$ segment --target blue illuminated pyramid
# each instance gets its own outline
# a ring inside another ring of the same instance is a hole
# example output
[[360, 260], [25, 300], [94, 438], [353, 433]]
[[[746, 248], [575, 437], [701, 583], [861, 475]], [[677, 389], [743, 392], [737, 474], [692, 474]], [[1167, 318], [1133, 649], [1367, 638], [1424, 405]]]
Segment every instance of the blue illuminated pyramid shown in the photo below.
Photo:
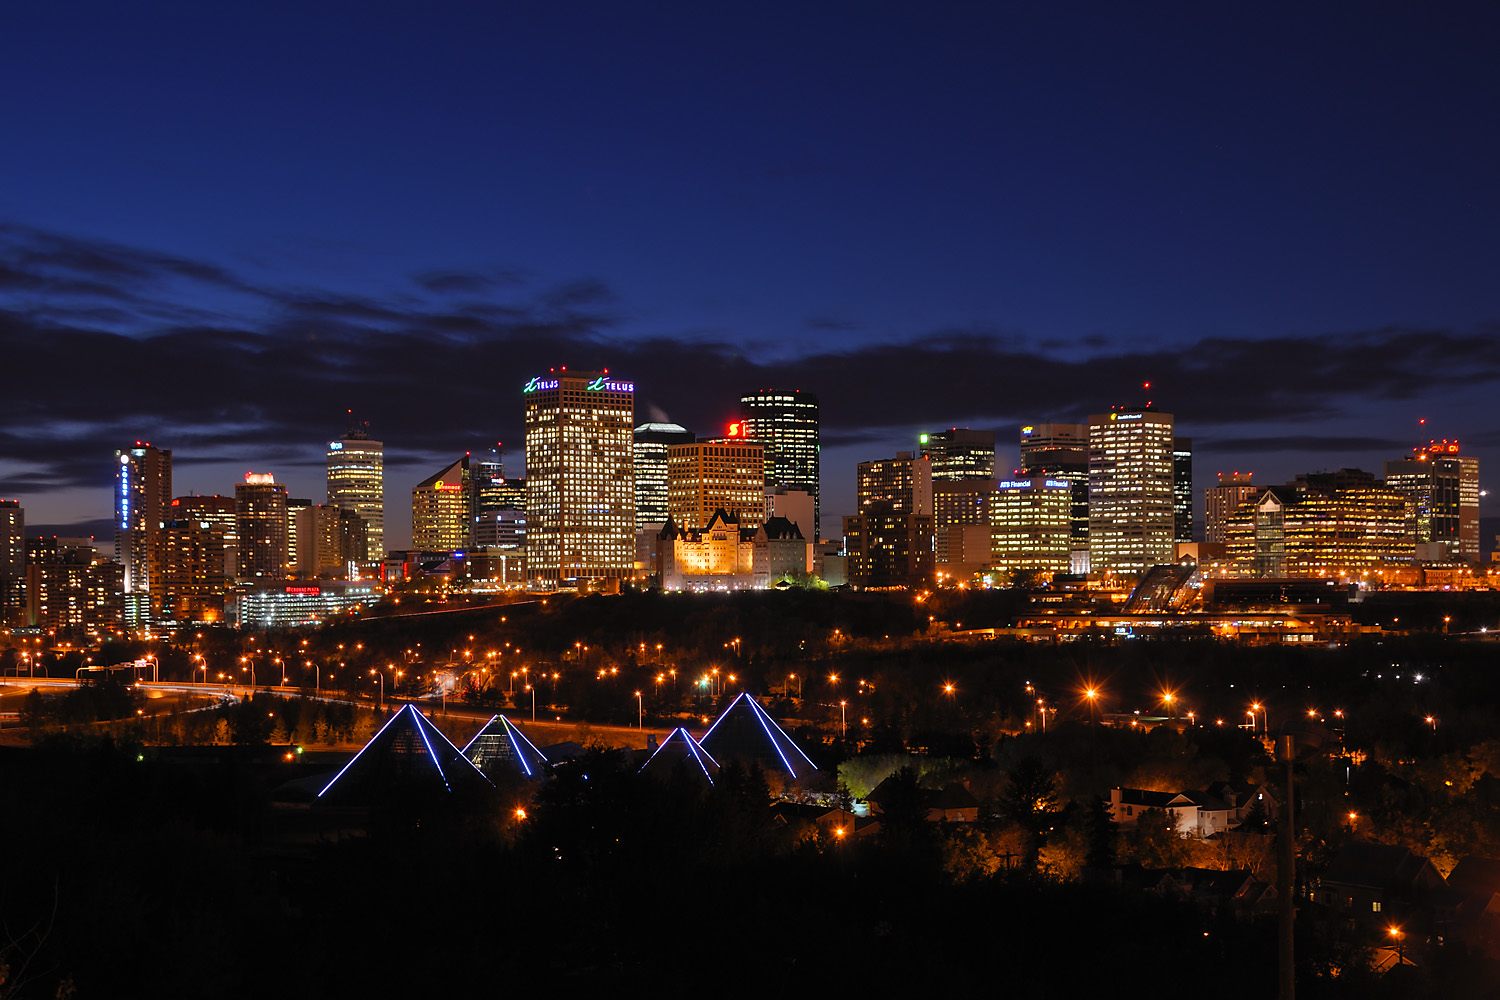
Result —
[[409, 703], [392, 716], [366, 745], [318, 794], [320, 800], [336, 803], [368, 804], [396, 791], [425, 790], [455, 792], [492, 787], [487, 778], [427, 719]]
[[678, 727], [666, 738], [640, 770], [640, 773], [668, 780], [680, 772], [685, 773], [691, 781], [706, 781], [712, 786], [719, 771], [719, 765], [685, 729]]
[[539, 779], [544, 775], [547, 764], [545, 757], [513, 723], [502, 715], [495, 715], [469, 742], [463, 749], [463, 756], [486, 775], [495, 776], [500, 770], [509, 770], [529, 779]]
[[720, 715], [698, 743], [715, 760], [723, 762], [733, 759], [759, 764], [763, 771], [779, 773], [793, 779], [802, 778], [818, 769], [749, 693], [743, 693]]

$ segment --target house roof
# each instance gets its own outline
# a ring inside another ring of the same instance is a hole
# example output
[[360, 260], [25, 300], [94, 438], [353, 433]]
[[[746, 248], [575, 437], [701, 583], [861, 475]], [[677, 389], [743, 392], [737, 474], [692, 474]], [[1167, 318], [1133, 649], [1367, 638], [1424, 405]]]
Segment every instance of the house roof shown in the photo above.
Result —
[[699, 741], [699, 745], [718, 761], [736, 758], [757, 763], [766, 771], [775, 771], [796, 778], [805, 776], [818, 769], [813, 763], [749, 693], [741, 693], [724, 711]]
[[1325, 885], [1334, 884], [1386, 890], [1397, 889], [1415, 884], [1425, 867], [1430, 867], [1427, 859], [1415, 854], [1405, 847], [1361, 842], [1348, 842], [1341, 847], [1320, 880]]
[[1481, 893], [1500, 893], [1500, 860], [1469, 855], [1462, 858], [1449, 874], [1446, 881], [1449, 886], [1470, 895]]
[[720, 769], [718, 764], [684, 728], [677, 727], [661, 744], [640, 769], [639, 773], [660, 777], [668, 777], [680, 770], [696, 780], [706, 780], [709, 785], [713, 785]]
[[414, 705], [408, 704], [394, 714], [359, 752], [317, 793], [321, 800], [366, 803], [374, 801], [397, 787], [426, 786], [452, 792], [481, 786], [490, 787], [491, 783]]
[[930, 808], [948, 810], [977, 808], [979, 803], [976, 797], [966, 788], [962, 784], [954, 783], [946, 786], [937, 793], [930, 804]]
[[796, 523], [783, 516], [773, 516], [765, 521], [760, 527], [768, 540], [804, 540], [804, 536]]
[[512, 770], [530, 779], [540, 778], [544, 772], [547, 760], [543, 753], [506, 717], [496, 714], [463, 748], [462, 753], [475, 766], [488, 775], [502, 769]]
[[1197, 805], [1198, 804], [1188, 797], [1188, 793], [1147, 791], [1138, 789], [1119, 788], [1121, 804], [1153, 808], [1167, 808], [1173, 806]]

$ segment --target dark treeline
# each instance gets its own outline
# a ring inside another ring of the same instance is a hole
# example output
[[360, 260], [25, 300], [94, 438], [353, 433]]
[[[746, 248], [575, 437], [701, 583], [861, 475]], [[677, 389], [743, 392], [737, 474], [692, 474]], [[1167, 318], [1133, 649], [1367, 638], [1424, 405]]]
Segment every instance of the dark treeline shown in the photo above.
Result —
[[[773, 819], [761, 775], [729, 766], [711, 792], [642, 778], [616, 754], [597, 750], [538, 792], [514, 785], [474, 800], [391, 797], [370, 814], [367, 835], [298, 851], [284, 842], [262, 773], [230, 763], [211, 770], [172, 762], [143, 760], [128, 746], [53, 741], [31, 751], [0, 754], [8, 802], [7, 834], [30, 863], [0, 868], [8, 932], [4, 996], [147, 996], [199, 997], [451, 994], [522, 982], [559, 992], [614, 986], [638, 993], [803, 994], [867, 982], [888, 990], [1003, 991], [1029, 997], [1096, 991], [1100, 978], [1156, 968], [1215, 987], [1216, 996], [1266, 997], [1274, 988], [1272, 928], [1263, 918], [1239, 917], [1086, 879], [1062, 882], [1029, 871], [955, 872], [950, 829], [905, 819], [900, 799], [880, 836], [855, 844]], [[1300, 944], [1299, 974], [1311, 996], [1419, 996], [1474, 983], [1479, 960], [1457, 945], [1442, 953], [1396, 992], [1363, 970], [1359, 951], [1319, 935], [1310, 923]]]

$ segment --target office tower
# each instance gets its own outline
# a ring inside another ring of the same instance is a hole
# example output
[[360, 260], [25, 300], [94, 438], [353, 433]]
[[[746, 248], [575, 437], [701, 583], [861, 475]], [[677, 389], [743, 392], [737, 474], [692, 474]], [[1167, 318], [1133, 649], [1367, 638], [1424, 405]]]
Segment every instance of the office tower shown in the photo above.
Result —
[[163, 523], [170, 519], [169, 508], [172, 495], [172, 453], [137, 441], [136, 446], [116, 451], [115, 520], [115, 558], [124, 568], [123, 583], [127, 618], [132, 625], [145, 621], [153, 611], [160, 608], [160, 601], [151, 597], [151, 570], [154, 549]]
[[367, 546], [366, 530], [363, 521], [356, 513], [329, 505], [313, 505], [296, 513], [298, 549], [296, 563], [305, 578], [343, 578], [349, 575], [351, 567], [365, 561]]
[[531, 379], [523, 389], [525, 412], [527, 488], [526, 515], [527, 522], [526, 551], [528, 578], [547, 584], [629, 578], [634, 570], [635, 524], [633, 421], [634, 383], [611, 378], [607, 373], [559, 371]]
[[[960, 546], [952, 542], [963, 534], [953, 531], [968, 526], [987, 526], [990, 522], [989, 503], [996, 485], [994, 479], [951, 478], [944, 480], [933, 479], [932, 488], [932, 508], [935, 538], [935, 556], [937, 563], [966, 562], [971, 560], [958, 558]], [[982, 563], [988, 564], [987, 554]]]
[[765, 445], [766, 487], [783, 486], [806, 491], [814, 497], [814, 534], [820, 531], [821, 519], [819, 465], [820, 461], [819, 404], [817, 395], [799, 390], [761, 390], [741, 397], [742, 428], [731, 427], [730, 437], [743, 437]]
[[1252, 482], [1252, 473], [1233, 472], [1217, 474], [1218, 485], [1205, 489], [1204, 542], [1224, 545], [1227, 541], [1228, 518], [1243, 504], [1257, 498], [1260, 491]]
[[994, 478], [996, 461], [995, 436], [993, 431], [953, 428], [947, 431], [924, 433], [919, 436], [920, 454], [930, 459], [933, 480], [986, 480]]
[[766, 490], [763, 445], [745, 440], [720, 439], [708, 441], [669, 445], [667, 465], [668, 493], [668, 514], [678, 528], [689, 531], [706, 529], [717, 510], [734, 518], [741, 528], [752, 529], [764, 520]]
[[226, 580], [233, 580], [238, 570], [238, 538], [236, 520], [236, 502], [234, 497], [217, 495], [191, 495], [172, 499], [168, 519], [202, 522], [208, 523], [218, 536], [222, 547], [223, 571]]
[[1191, 543], [1193, 539], [1192, 517], [1193, 505], [1192, 476], [1192, 438], [1176, 437], [1173, 444], [1174, 492], [1174, 541], [1180, 543]]
[[227, 583], [224, 568], [222, 531], [209, 521], [170, 520], [163, 526], [159, 578], [162, 592], [162, 615], [179, 622], [214, 622], [222, 620]]
[[0, 625], [7, 627], [24, 625], [26, 613], [26, 556], [24, 522], [24, 512], [18, 500], [0, 500]]
[[384, 559], [383, 443], [369, 438], [366, 432], [356, 429], [350, 431], [341, 439], [329, 442], [327, 448], [327, 503], [357, 513], [366, 525], [368, 542], [364, 561], [378, 561]]
[[453, 553], [467, 548], [472, 537], [470, 506], [470, 458], [466, 455], [412, 488], [412, 548], [421, 551]]
[[1139, 577], [1155, 565], [1175, 561], [1174, 416], [1146, 409], [1094, 415], [1089, 418], [1089, 510], [1090, 524], [1088, 546], [1091, 573], [1107, 577]]
[[483, 453], [478, 457], [470, 456], [470, 474], [471, 516], [473, 524], [469, 546], [475, 548], [493, 544], [494, 526], [503, 522], [514, 524], [518, 520], [524, 524], [525, 498], [525, 480], [521, 478], [506, 478], [502, 454], [498, 446]]
[[1461, 455], [1458, 441], [1446, 439], [1415, 448], [1409, 457], [1384, 463], [1385, 484], [1405, 496], [1408, 502], [1407, 533], [1415, 545], [1416, 558], [1420, 561], [1478, 561], [1480, 554], [1479, 525], [1479, 462], [1476, 456]]
[[1378, 581], [1384, 562], [1411, 562], [1414, 544], [1407, 534], [1407, 499], [1401, 492], [1377, 481], [1371, 473], [1343, 468], [1340, 472], [1299, 475], [1294, 483], [1257, 490], [1257, 499], [1238, 506], [1229, 516], [1226, 527], [1226, 553], [1238, 572], [1248, 576], [1266, 578], [1321, 578]]
[[992, 566], [998, 569], [1037, 571], [1054, 574], [1065, 574], [1071, 571], [1073, 486], [1068, 481], [1035, 477], [1000, 480], [989, 503]]
[[1088, 424], [1042, 423], [1022, 426], [1020, 430], [1020, 474], [1025, 477], [1067, 481], [1072, 487], [1072, 498], [1070, 536], [1072, 548], [1086, 561], [1089, 533]]
[[849, 582], [866, 589], [924, 586], [932, 581], [934, 568], [933, 490], [930, 459], [903, 452], [891, 459], [860, 463], [857, 468], [857, 494], [860, 513], [843, 519]]
[[1088, 462], [1089, 428], [1087, 424], [1042, 423], [1022, 426], [1020, 434], [1020, 463], [1023, 472], [1035, 468], [1059, 468], [1079, 467], [1086, 471]]
[[242, 580], [272, 580], [285, 578], [288, 563], [287, 496], [286, 486], [275, 482], [273, 475], [247, 472], [244, 483], [236, 484], [236, 528], [239, 541], [237, 557], [237, 576]]
[[641, 424], [633, 430], [634, 454], [634, 482], [637, 525], [664, 524], [668, 516], [668, 447], [675, 444], [694, 443], [694, 434], [676, 423], [653, 423]]

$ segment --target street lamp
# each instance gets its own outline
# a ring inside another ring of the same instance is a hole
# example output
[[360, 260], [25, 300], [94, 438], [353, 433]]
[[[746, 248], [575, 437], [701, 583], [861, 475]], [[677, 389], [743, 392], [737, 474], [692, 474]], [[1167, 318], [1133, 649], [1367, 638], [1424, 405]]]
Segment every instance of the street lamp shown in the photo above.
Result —
[[377, 676], [379, 683], [379, 707], [383, 707], [383, 672], [375, 668], [371, 668], [370, 673], [372, 675]]
[[634, 693], [638, 701], [638, 730], [643, 730], [643, 705], [642, 692], [638, 690]]
[[1404, 964], [1404, 934], [1400, 927], [1395, 925], [1388, 926], [1388, 935], [1395, 940], [1397, 946], [1398, 956], [1398, 965]]
[[840, 703], [841, 711], [841, 738], [846, 738], [847, 732], [846, 711], [847, 701], [842, 699]]

